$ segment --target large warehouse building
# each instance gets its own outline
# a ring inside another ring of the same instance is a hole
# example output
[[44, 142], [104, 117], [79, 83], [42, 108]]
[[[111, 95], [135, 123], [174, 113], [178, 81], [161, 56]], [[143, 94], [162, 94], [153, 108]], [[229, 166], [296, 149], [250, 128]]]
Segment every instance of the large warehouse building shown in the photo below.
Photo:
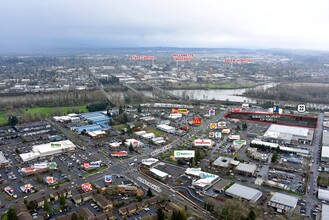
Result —
[[328, 162], [329, 160], [329, 132], [323, 131], [322, 140], [321, 158], [321, 161], [324, 162]]
[[161, 125], [157, 125], [156, 128], [162, 131], [169, 133], [173, 133], [175, 132], [175, 128], [171, 126], [163, 124], [159, 124]]
[[296, 208], [298, 201], [299, 200], [295, 197], [281, 193], [276, 192], [272, 197], [268, 203], [268, 205], [276, 209], [276, 211], [281, 213], [283, 212], [287, 212], [292, 211]]
[[33, 146], [31, 152], [27, 153], [20, 154], [21, 159], [25, 162], [28, 161], [41, 157], [49, 156], [62, 153], [71, 151], [75, 150], [76, 146], [69, 140], [63, 140], [65, 141], [52, 142], [44, 144], [38, 145]]
[[314, 131], [313, 129], [298, 127], [288, 126], [282, 125], [272, 124], [268, 129], [263, 136], [264, 139], [270, 141], [275, 141], [276, 143], [285, 144], [297, 144], [300, 142], [308, 143], [312, 143], [313, 135]]
[[225, 191], [226, 194], [235, 198], [240, 198], [244, 199], [253, 203], [257, 202], [261, 197], [262, 196], [262, 192], [258, 190], [236, 183], [235, 183]]

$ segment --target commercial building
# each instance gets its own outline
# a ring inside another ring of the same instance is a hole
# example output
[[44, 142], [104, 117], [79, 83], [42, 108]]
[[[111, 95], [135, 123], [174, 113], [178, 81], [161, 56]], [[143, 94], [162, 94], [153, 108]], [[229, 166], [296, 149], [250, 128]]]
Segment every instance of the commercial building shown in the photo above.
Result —
[[150, 167], [151, 166], [156, 164], [159, 160], [154, 158], [149, 158], [147, 159], [143, 159], [142, 161], [142, 165]]
[[138, 131], [133, 133], [136, 134], [134, 135], [140, 136], [144, 135], [148, 132], [144, 131]]
[[102, 130], [98, 130], [94, 131], [89, 131], [88, 130], [87, 135], [93, 139], [98, 139], [106, 137], [107, 135], [106, 131]]
[[153, 168], [151, 168], [150, 171], [152, 175], [158, 179], [163, 180], [164, 180], [169, 177], [169, 174], [166, 173], [157, 169]]
[[160, 124], [156, 126], [156, 128], [162, 131], [169, 133], [174, 133], [176, 129], [174, 127], [164, 124]]
[[4, 155], [2, 151], [0, 151], [0, 168], [2, 168], [8, 165], [9, 163], [9, 162], [5, 156]]
[[300, 142], [307, 143], [311, 144], [312, 142], [314, 130], [312, 129], [300, 127], [287, 126], [283, 125], [272, 124], [268, 129], [263, 136], [264, 139], [268, 141], [272, 141], [281, 144], [297, 144]]
[[261, 197], [262, 196], [262, 192], [258, 190], [236, 183], [235, 183], [225, 191], [225, 194], [232, 197], [241, 199], [240, 198], [244, 199], [253, 203], [257, 202]]
[[196, 189], [201, 191], [205, 191], [219, 180], [219, 176], [217, 175], [201, 171], [201, 168], [187, 168], [185, 172], [185, 174], [190, 176], [197, 177], [199, 178], [192, 181], [192, 186]]
[[155, 138], [155, 134], [153, 133], [147, 133], [141, 136], [146, 139], [150, 139]]
[[275, 148], [273, 149], [280, 147], [280, 151], [291, 153], [295, 153], [302, 156], [307, 156], [309, 155], [309, 151], [307, 150], [296, 148], [281, 146], [279, 144], [275, 143], [262, 141], [257, 139], [251, 141], [250, 146], [253, 147], [270, 148], [270, 149]]
[[20, 154], [21, 159], [25, 162], [28, 161], [39, 158], [40, 157], [50, 156], [58, 154], [64, 153], [75, 150], [76, 146], [69, 140], [64, 140], [62, 141], [54, 142], [33, 146], [31, 152], [27, 153]]
[[240, 174], [251, 176], [255, 176], [256, 174], [257, 166], [254, 164], [240, 163], [235, 169], [236, 172]]
[[322, 204], [322, 205], [321, 220], [328, 220], [329, 218], [329, 205]]
[[276, 192], [272, 197], [268, 203], [269, 206], [275, 208], [277, 212], [281, 212], [280, 213], [284, 212], [288, 212], [292, 211], [296, 208], [298, 201], [298, 200], [296, 197], [288, 195], [282, 193]]
[[140, 147], [144, 145], [143, 143], [135, 139], [126, 139], [124, 143], [125, 145], [125, 146], [129, 147], [131, 145], [134, 147]]
[[50, 132], [51, 128], [51, 125], [47, 122], [34, 122], [36, 123], [32, 123], [20, 125], [18, 125], [14, 128], [21, 133], [21, 136], [26, 136], [40, 134], [46, 133]]
[[321, 151], [321, 162], [328, 162], [329, 160], [329, 146], [322, 146]]
[[229, 169], [234, 166], [238, 166], [240, 162], [235, 160], [232, 158], [220, 156], [213, 162], [213, 165], [218, 167], [225, 168]]
[[329, 190], [319, 189], [318, 190], [318, 199], [321, 200], [329, 201]]
[[152, 143], [157, 145], [161, 144], [166, 143], [166, 142], [163, 137], [155, 137], [157, 138], [152, 138], [151, 141], [154, 142]]

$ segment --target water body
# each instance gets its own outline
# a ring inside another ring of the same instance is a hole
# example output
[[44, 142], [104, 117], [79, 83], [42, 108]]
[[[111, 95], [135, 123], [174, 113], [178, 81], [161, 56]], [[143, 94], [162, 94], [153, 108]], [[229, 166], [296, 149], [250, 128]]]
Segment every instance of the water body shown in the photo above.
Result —
[[[222, 89], [200, 90], [202, 89], [194, 90], [170, 90], [169, 92], [179, 96], [188, 95], [191, 99], [202, 100], [213, 100], [224, 101], [229, 100], [227, 101], [255, 104], [259, 99], [259, 101], [262, 99], [249, 98], [242, 95], [248, 88], [242, 89]], [[303, 103], [309, 108], [329, 109], [329, 104], [309, 103]], [[295, 107], [301, 102], [283, 101], [279, 101], [278, 105], [283, 106]], [[268, 83], [266, 84], [255, 87], [255, 89], [262, 88], [266, 89], [274, 86], [278, 83]], [[144, 94], [148, 96], [152, 96], [152, 92], [148, 91], [143, 91]], [[267, 101], [273, 101], [272, 99]]]

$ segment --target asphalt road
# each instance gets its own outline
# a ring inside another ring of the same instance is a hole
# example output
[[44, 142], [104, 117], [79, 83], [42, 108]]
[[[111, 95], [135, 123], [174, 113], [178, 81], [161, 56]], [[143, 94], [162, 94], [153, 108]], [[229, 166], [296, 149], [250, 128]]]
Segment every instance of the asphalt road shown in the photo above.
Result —
[[310, 171], [308, 186], [311, 188], [307, 191], [304, 199], [306, 200], [306, 215], [308, 216], [312, 216], [311, 211], [311, 210], [315, 203], [316, 203], [320, 204], [316, 197], [317, 186], [316, 185], [316, 180], [319, 175], [319, 173], [317, 169], [319, 165], [320, 161], [318, 161], [318, 153], [319, 147], [321, 143], [321, 140], [323, 128], [322, 123], [323, 125], [323, 113], [320, 113], [318, 117], [318, 122], [317, 127], [314, 133], [313, 148], [311, 155], [314, 161], [314, 162], [311, 166], [310, 170], [314, 172], [312, 174]]

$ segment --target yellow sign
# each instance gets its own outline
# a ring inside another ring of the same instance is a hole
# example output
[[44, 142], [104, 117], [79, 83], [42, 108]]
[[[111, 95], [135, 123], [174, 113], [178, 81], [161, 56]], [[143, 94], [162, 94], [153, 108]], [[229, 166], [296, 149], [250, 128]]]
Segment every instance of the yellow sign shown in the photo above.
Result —
[[211, 123], [210, 125], [210, 129], [217, 129], [217, 124], [215, 123]]

